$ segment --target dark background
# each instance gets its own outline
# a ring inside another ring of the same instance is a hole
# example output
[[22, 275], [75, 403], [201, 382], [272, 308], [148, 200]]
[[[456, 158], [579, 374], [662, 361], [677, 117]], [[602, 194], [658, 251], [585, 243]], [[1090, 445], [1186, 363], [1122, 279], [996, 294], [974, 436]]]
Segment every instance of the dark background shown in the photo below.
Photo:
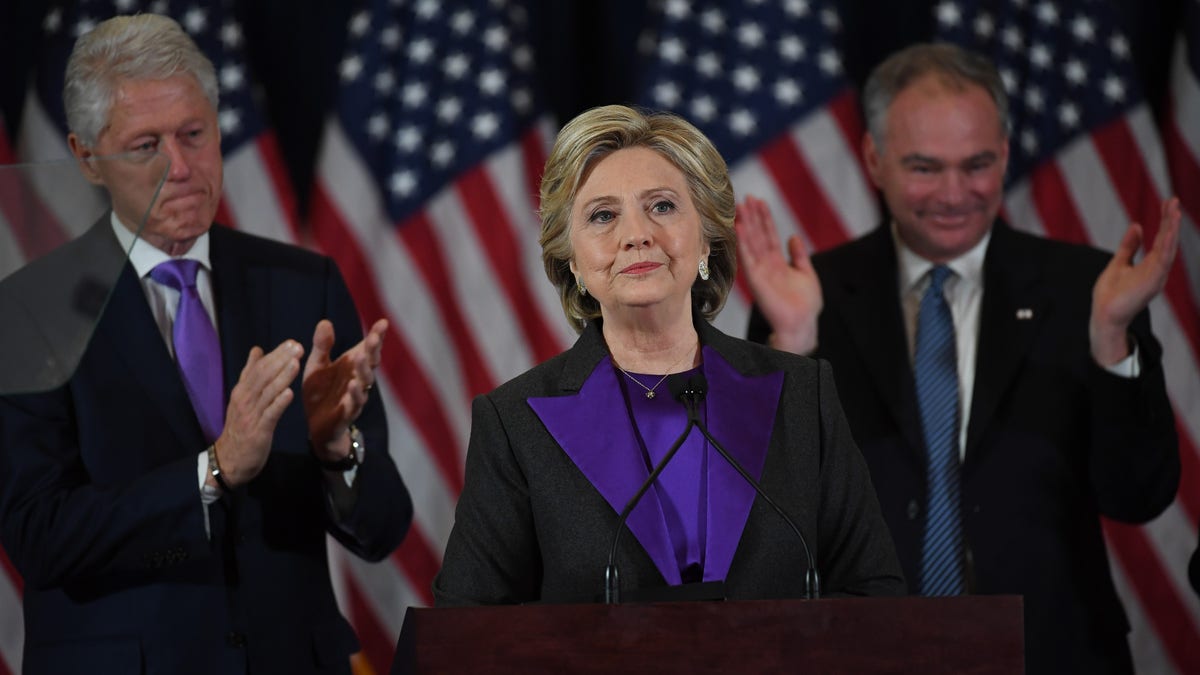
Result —
[[[244, 0], [236, 7], [244, 25], [250, 69], [265, 91], [265, 112], [277, 133], [303, 210], [323, 123], [332, 107], [347, 22], [354, 3], [331, 0]], [[654, 0], [523, 0], [529, 10], [542, 97], [560, 123], [593, 105], [636, 101], [640, 92], [638, 39], [655, 18]], [[939, 0], [844, 0], [838, 2], [844, 26], [843, 60], [850, 78], [860, 86], [871, 68], [892, 51], [913, 42], [929, 39], [934, 29], [933, 8]], [[1145, 95], [1158, 114], [1163, 102], [1171, 56], [1183, 3], [1190, 0], [1110, 0], [1131, 43]], [[45, 4], [39, 0], [4, 0], [0, 14], [0, 107], [11, 131], [16, 128]], [[1055, 3], [1065, 7], [1081, 4], [1073, 1]]]

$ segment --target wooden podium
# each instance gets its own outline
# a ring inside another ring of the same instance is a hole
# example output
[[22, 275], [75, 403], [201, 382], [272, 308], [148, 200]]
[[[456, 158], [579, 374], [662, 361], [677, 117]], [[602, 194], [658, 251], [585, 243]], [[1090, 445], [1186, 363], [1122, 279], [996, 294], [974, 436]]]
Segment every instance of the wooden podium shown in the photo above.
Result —
[[1023, 672], [1023, 600], [1017, 596], [970, 596], [950, 598], [873, 598], [705, 602], [604, 605], [540, 605], [407, 610], [391, 673], [561, 672], [566, 673], [761, 673], [765, 672], [1019, 674]]

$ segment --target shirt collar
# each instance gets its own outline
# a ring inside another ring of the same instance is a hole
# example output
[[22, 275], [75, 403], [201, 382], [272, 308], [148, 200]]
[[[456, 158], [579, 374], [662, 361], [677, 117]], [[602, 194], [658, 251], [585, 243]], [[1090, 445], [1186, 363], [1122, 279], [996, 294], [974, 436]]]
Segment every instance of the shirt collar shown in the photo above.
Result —
[[[140, 278], [146, 277], [155, 266], [173, 258], [134, 234], [130, 229], [125, 226], [113, 210], [111, 214], [111, 225], [122, 249], [128, 251], [128, 258]], [[198, 238], [187, 252], [178, 258], [197, 260], [207, 270], [211, 271], [209, 251], [209, 234], [207, 231]]]
[[[891, 224], [892, 237], [896, 248], [900, 288], [903, 294], [913, 290], [924, 281], [926, 274], [934, 265], [911, 250], [899, 235], [894, 220]], [[992, 233], [990, 228], [976, 245], [962, 255], [946, 263], [959, 279], [970, 284], [982, 285], [984, 260], [987, 248]]]

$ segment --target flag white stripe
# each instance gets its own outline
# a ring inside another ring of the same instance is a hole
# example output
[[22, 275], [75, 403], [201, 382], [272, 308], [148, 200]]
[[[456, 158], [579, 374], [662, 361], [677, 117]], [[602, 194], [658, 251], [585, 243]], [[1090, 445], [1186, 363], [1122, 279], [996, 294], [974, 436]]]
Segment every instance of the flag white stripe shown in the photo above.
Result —
[[[1130, 648], [1133, 653], [1138, 672], [1160, 675], [1172, 675], [1178, 672], [1175, 668], [1153, 625], [1146, 614], [1140, 597], [1129, 582], [1127, 571], [1122, 565], [1119, 557], [1110, 555], [1112, 576], [1118, 595], [1126, 612], [1131, 628], [1128, 637]], [[1140, 574], [1140, 571], [1134, 570], [1133, 574]]]
[[1174, 115], [1178, 123], [1179, 132], [1191, 154], [1195, 157], [1200, 157], [1200, 117], [1200, 84], [1187, 61], [1186, 46], [1182, 36], [1177, 42], [1174, 52], [1170, 86], [1174, 107]]
[[12, 581], [5, 572], [0, 571], [0, 608], [5, 608], [0, 611], [0, 656], [13, 674], [21, 672], [22, 656], [22, 647], [24, 640], [23, 613], [21, 609], [21, 597]]
[[746, 334], [750, 315], [751, 305], [736, 292], [731, 292], [725, 305], [712, 323], [717, 328], [727, 334], [735, 337], [744, 338]]
[[735, 188], [736, 198], [740, 201], [751, 195], [758, 197], [767, 204], [774, 219], [786, 255], [786, 241], [793, 235], [799, 235], [811, 253], [813, 250], [812, 240], [799, 224], [799, 216], [792, 209], [790, 203], [785, 197], [786, 189], [781, 189], [771, 174], [755, 154], [739, 163], [731, 169], [731, 180]]
[[1193, 447], [1200, 451], [1200, 368], [1192, 356], [1193, 352], [1186, 335], [1168, 301], [1160, 294], [1150, 303], [1151, 319], [1155, 335], [1162, 344], [1164, 376], [1169, 397], [1177, 407], [1177, 421], [1191, 438]]
[[[388, 451], [408, 489], [414, 506], [414, 522], [424, 535], [431, 548], [431, 552], [439, 561], [447, 541], [453, 521], [457, 496], [431, 459], [431, 453], [421, 442], [419, 435], [413, 432], [415, 426], [409, 418], [407, 412], [395, 397], [391, 383], [385, 378], [377, 378], [377, 390], [381, 397], [387, 416], [389, 435]], [[465, 447], [455, 449], [461, 463], [465, 456]]]
[[798, 149], [805, 158], [811, 174], [832, 206], [849, 238], [855, 238], [873, 229], [878, 225], [880, 217], [873, 189], [868, 184], [860, 166], [855, 159], [857, 149], [845, 135], [828, 107], [822, 107], [818, 113], [811, 115], [793, 130], [792, 137]]
[[[520, 371], [531, 367], [533, 359], [516, 319], [517, 314], [504, 291], [503, 281], [497, 278], [494, 266], [486, 253], [480, 248], [481, 240], [472, 224], [472, 217], [461, 200], [457, 189], [444, 190], [426, 204], [426, 214], [431, 225], [430, 230], [447, 265], [447, 273], [454, 288], [453, 297], [470, 333], [460, 337], [468, 342], [486, 363], [493, 387], [500, 383], [503, 373]], [[445, 331], [430, 335], [431, 339], [441, 340], [448, 349], [453, 343]], [[458, 405], [466, 405], [471, 393], [464, 389], [465, 399]], [[492, 222], [477, 224], [484, 228], [495, 227]]]
[[415, 588], [411, 580], [401, 573], [396, 566], [389, 561], [370, 563], [351, 555], [345, 555], [349, 568], [362, 590], [362, 597], [382, 630], [391, 640], [389, 647], [394, 647], [400, 631], [407, 608], [424, 606], [421, 596]]
[[[1110, 251], [1115, 249], [1129, 224], [1131, 217], [1126, 211], [1101, 155], [1097, 152], [1090, 135], [1086, 135], [1062, 150], [1057, 159], [1064, 182], [1092, 245]], [[1131, 162], [1135, 158], [1125, 158]]]
[[1185, 212], [1182, 218], [1179, 256], [1182, 261], [1187, 278], [1187, 283], [1193, 300], [1200, 302], [1200, 226], [1196, 219], [1200, 214], [1189, 214]]
[[[1142, 103], [1129, 112], [1127, 125], [1140, 156], [1127, 158], [1124, 161], [1132, 161], [1140, 157], [1141, 163], [1150, 178], [1157, 197], [1160, 202], [1171, 194], [1171, 181], [1167, 168], [1165, 155], [1158, 131], [1148, 105]], [[1155, 211], [1153, 215], [1157, 216], [1159, 212]], [[1139, 219], [1145, 216], [1139, 215]]]
[[274, 183], [270, 179], [271, 171], [255, 143], [245, 143], [225, 158], [224, 165], [223, 193], [228, 207], [235, 222], [230, 224], [244, 231], [288, 243], [296, 243], [290, 219], [284, 210]]
[[1032, 186], [1029, 178], [1024, 178], [1007, 189], [1004, 201], [1004, 207], [1007, 213], [1007, 222], [1023, 231], [1045, 237], [1047, 233], [1032, 195]]
[[[13, 232], [12, 227], [3, 213], [0, 213], [0, 280], [24, 265], [26, 261], [21, 248]], [[0, 180], [8, 180], [4, 176]]]
[[[490, 157], [485, 165], [487, 173], [497, 191], [497, 195], [514, 225], [514, 235], [520, 239], [517, 243], [522, 255], [520, 262], [527, 285], [545, 325], [552, 333], [558, 345], [563, 349], [572, 344], [577, 336], [566, 320], [555, 290], [546, 276], [538, 242], [540, 234], [540, 220], [537, 213], [536, 195], [529, 193], [521, 147], [517, 144], [512, 144]], [[518, 374], [521, 370], [502, 371], [508, 377]], [[538, 127], [539, 138], [544, 138], [542, 128]]]
[[462, 403], [468, 399], [461, 367], [442, 337], [449, 334], [429, 294], [422, 291], [424, 283], [406, 249], [399, 243], [394, 226], [381, 215], [385, 213], [370, 174], [358, 160], [339, 123], [333, 122], [327, 125], [325, 140], [318, 165], [318, 175], [332, 204], [350, 228], [374, 274], [375, 283], [392, 323], [424, 371], [442, 410], [450, 424], [456, 447], [466, 444], [462, 430], [469, 427], [469, 410]]
[[[109, 208], [107, 196], [98, 188], [92, 185], [77, 171], [30, 171], [29, 176], [34, 189], [42, 198], [44, 204], [69, 236], [77, 236], [85, 231]], [[41, 106], [35, 91], [31, 90], [27, 92], [18, 142], [18, 157], [24, 162], [43, 162], [55, 160], [68, 160], [72, 158], [63, 135]]]
[[1180, 536], [1180, 533], [1196, 533], [1196, 523], [1191, 521], [1177, 499], [1163, 514], [1141, 528], [1160, 559], [1160, 563], [1167, 573], [1167, 579], [1190, 616], [1194, 626], [1200, 627], [1200, 600], [1192, 590], [1187, 573], [1187, 566], [1196, 545], [1196, 537]]

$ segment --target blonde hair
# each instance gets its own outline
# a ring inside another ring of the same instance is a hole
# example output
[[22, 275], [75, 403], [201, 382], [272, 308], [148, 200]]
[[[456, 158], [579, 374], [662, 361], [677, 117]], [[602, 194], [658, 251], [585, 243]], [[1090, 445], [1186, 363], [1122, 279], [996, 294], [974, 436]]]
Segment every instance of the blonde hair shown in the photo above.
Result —
[[736, 238], [733, 230], [735, 198], [725, 162], [711, 142], [695, 127], [677, 115], [661, 112], [648, 112], [620, 105], [609, 105], [588, 110], [571, 120], [559, 133], [545, 166], [540, 189], [541, 237], [542, 256], [547, 276], [558, 292], [566, 318], [577, 331], [581, 331], [588, 321], [600, 317], [600, 306], [594, 298], [579, 293], [577, 283], [569, 268], [572, 256], [570, 215], [579, 189], [599, 161], [618, 150], [643, 147], [660, 154], [684, 174], [691, 198], [700, 216], [702, 237], [711, 250], [709, 261], [710, 278], [706, 281], [697, 279], [691, 290], [693, 310], [710, 321], [724, 305], [736, 273]]

